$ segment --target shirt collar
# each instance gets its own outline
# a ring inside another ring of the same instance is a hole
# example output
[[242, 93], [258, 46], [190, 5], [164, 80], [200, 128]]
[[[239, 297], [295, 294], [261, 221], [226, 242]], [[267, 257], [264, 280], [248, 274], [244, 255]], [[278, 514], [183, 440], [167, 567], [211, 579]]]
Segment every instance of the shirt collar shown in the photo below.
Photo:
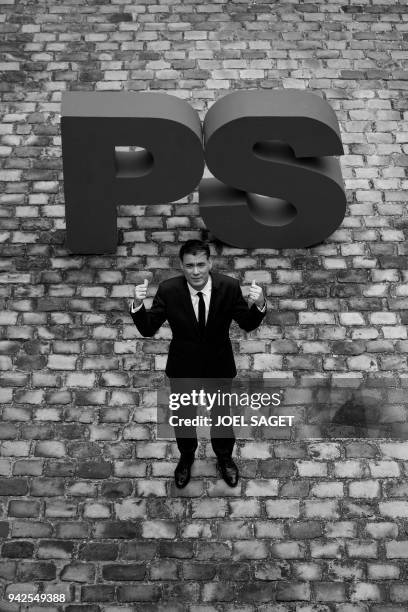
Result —
[[[200, 290], [203, 294], [208, 295], [210, 295], [212, 288], [212, 281], [211, 276], [210, 274], [207, 282], [205, 286]], [[194, 297], [198, 294], [198, 290], [194, 289], [187, 281], [187, 285], [191, 296]]]

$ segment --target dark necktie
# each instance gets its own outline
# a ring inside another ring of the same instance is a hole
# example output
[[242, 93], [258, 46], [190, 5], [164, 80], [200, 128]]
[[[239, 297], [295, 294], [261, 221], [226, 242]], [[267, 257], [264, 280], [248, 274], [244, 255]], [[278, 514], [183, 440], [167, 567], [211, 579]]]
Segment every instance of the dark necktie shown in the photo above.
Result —
[[201, 335], [203, 335], [205, 330], [205, 304], [202, 292], [197, 292], [198, 298], [199, 296], [198, 313], [198, 319], [199, 327]]

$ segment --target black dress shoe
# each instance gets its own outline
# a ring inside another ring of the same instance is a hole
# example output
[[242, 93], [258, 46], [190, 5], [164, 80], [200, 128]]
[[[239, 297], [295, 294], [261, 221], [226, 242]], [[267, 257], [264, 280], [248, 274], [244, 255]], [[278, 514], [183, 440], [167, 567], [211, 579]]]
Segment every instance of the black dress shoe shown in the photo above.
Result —
[[225, 458], [218, 458], [218, 465], [221, 475], [224, 480], [230, 487], [235, 487], [238, 483], [239, 475], [238, 468], [230, 456]]
[[191, 473], [191, 467], [195, 457], [185, 456], [182, 455], [174, 472], [175, 480], [176, 487], [181, 489], [185, 487], [188, 483], [190, 479]]

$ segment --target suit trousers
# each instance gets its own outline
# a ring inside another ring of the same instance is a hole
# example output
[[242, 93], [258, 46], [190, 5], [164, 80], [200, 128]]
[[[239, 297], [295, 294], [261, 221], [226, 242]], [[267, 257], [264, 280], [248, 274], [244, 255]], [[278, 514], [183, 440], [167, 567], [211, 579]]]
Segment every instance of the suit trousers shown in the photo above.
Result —
[[[235, 436], [231, 424], [222, 425], [215, 425], [218, 421], [219, 417], [230, 416], [230, 406], [229, 402], [222, 402], [222, 393], [231, 393], [232, 382], [232, 378], [170, 378], [170, 383], [171, 393], [178, 393], [176, 394], [188, 393], [191, 397], [191, 393], [194, 389], [198, 393], [202, 390], [206, 393], [215, 394], [216, 400], [210, 411], [205, 410], [206, 415], [211, 417], [212, 423], [210, 430], [211, 441], [213, 450], [217, 457], [221, 458], [230, 457], [232, 453], [235, 442]], [[177, 443], [180, 453], [190, 455], [194, 453], [198, 445], [197, 438], [196, 427], [183, 425], [174, 428]], [[180, 406], [174, 413], [181, 419], [190, 419], [195, 417], [197, 413], [197, 406], [192, 403], [184, 406]]]

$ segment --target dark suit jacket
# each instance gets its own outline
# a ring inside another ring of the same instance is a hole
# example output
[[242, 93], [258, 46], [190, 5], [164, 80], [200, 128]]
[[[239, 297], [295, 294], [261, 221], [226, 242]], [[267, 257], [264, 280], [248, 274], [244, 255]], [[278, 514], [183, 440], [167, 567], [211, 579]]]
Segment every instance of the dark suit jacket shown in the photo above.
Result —
[[147, 311], [143, 305], [136, 313], [130, 313], [137, 328], [142, 336], [152, 337], [167, 319], [171, 328], [173, 336], [170, 344], [166, 370], [168, 377], [183, 378], [205, 377], [228, 378], [236, 377], [236, 369], [229, 334], [230, 323], [235, 320], [241, 328], [248, 332], [257, 328], [265, 315], [254, 304], [249, 308], [242, 295], [241, 289], [238, 281], [220, 273], [211, 273], [212, 283], [212, 290], [207, 322], [204, 337], [200, 336], [199, 329], [186, 279], [182, 276], [171, 278], [161, 283], [154, 298], [151, 309]]

